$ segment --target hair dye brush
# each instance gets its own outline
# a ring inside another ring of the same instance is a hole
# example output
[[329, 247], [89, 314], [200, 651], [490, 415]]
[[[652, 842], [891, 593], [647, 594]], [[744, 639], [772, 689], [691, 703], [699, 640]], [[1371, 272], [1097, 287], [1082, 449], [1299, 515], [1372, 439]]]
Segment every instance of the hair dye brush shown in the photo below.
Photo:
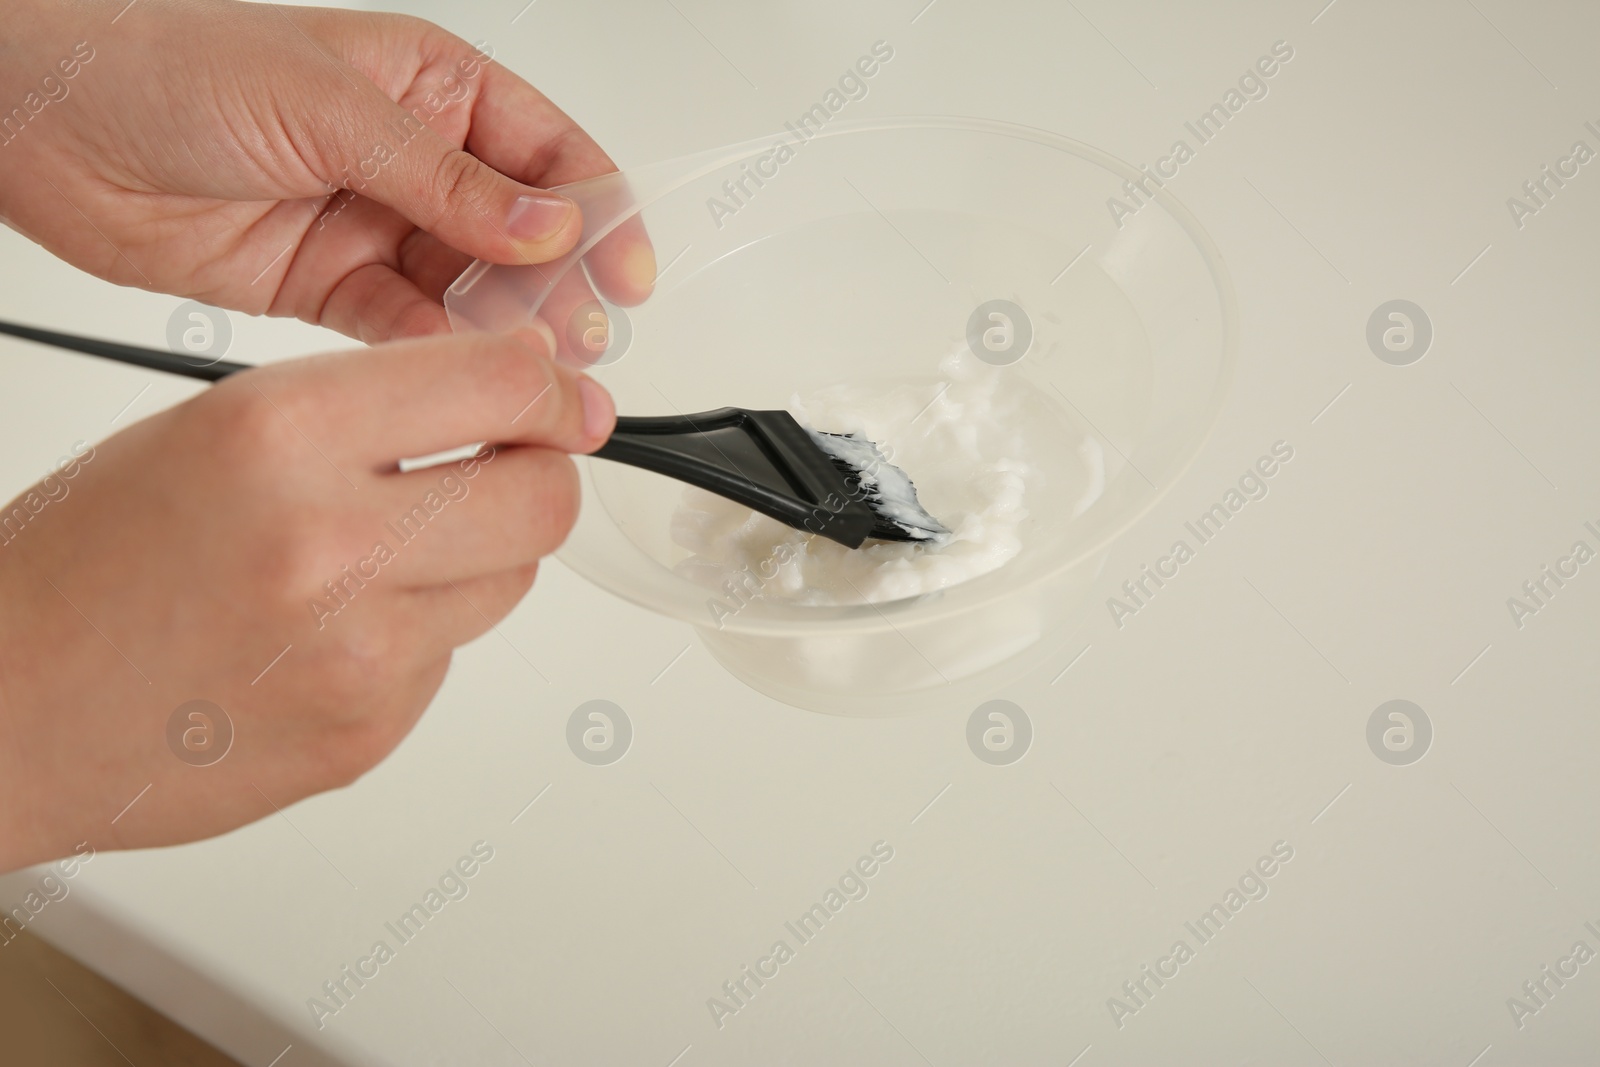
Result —
[[[857, 549], [869, 538], [902, 542], [939, 541], [950, 532], [921, 506], [910, 479], [872, 442], [858, 435], [823, 433], [806, 429], [786, 411], [755, 411], [730, 407], [688, 415], [632, 417], [618, 416], [612, 437], [592, 455], [662, 474], [732, 500], [783, 523]], [[214, 382], [250, 366], [232, 362], [196, 363], [169, 352], [49, 331], [0, 321], [0, 333], [150, 369]]]

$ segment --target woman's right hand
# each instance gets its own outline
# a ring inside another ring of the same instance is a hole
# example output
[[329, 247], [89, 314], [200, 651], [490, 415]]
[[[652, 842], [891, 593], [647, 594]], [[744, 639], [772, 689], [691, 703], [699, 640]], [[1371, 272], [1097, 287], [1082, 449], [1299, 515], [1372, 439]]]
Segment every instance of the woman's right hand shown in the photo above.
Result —
[[[594, 450], [610, 436], [615, 408], [599, 385], [550, 358], [553, 341], [542, 327], [513, 336], [443, 336], [294, 361], [239, 373], [185, 403], [137, 423], [78, 455], [0, 513], [0, 872], [70, 853], [81, 840], [100, 850], [187, 842], [245, 824], [308, 795], [352, 782], [391, 751], [423, 712], [445, 676], [453, 649], [486, 631], [528, 592], [540, 560], [566, 538], [579, 507], [576, 471], [567, 454]], [[208, 765], [206, 723], [177, 710], [197, 699], [221, 708], [234, 733], [224, 759]], [[495, 444], [475, 459], [401, 474], [394, 463], [484, 439]]]

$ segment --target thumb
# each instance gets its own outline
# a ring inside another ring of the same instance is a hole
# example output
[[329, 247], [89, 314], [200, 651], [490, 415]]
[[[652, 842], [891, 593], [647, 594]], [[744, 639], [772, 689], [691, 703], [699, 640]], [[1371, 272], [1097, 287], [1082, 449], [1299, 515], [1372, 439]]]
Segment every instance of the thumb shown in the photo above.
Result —
[[582, 221], [577, 205], [566, 197], [527, 186], [507, 177], [418, 122], [411, 113], [385, 98], [373, 102], [377, 120], [372, 153], [342, 175], [342, 185], [391, 209], [451, 247], [474, 257], [497, 263], [536, 263], [552, 261], [570, 251], [580, 236]]

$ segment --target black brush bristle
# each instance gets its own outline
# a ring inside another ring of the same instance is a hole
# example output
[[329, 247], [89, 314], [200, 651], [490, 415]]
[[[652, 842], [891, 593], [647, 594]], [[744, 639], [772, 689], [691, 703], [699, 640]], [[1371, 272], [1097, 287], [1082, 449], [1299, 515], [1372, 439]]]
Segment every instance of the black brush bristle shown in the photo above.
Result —
[[[815, 434], [836, 469], [845, 480], [850, 495], [865, 504], [875, 514], [870, 536], [881, 540], [912, 543], [937, 541], [949, 535], [950, 531], [923, 508], [916, 496], [915, 487], [899, 468], [889, 464], [876, 444], [856, 434], [833, 433], [824, 431]], [[901, 518], [894, 518], [885, 512], [887, 501], [875, 487], [881, 483], [881, 479], [871, 479], [856, 463], [832, 450], [824, 438], [845, 440], [870, 449], [875, 464], [892, 469], [905, 479], [915, 513], [908, 515], [903, 505]]]

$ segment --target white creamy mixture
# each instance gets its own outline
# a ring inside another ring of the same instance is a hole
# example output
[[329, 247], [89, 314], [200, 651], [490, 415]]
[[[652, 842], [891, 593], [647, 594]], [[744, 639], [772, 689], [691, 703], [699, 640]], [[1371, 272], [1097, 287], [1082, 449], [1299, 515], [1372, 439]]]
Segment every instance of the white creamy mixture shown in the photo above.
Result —
[[816, 606], [890, 601], [953, 586], [1003, 566], [1020, 552], [1019, 530], [1029, 513], [1026, 498], [1029, 479], [1037, 473], [1022, 430], [1021, 396], [1002, 386], [1002, 373], [960, 349], [940, 363], [944, 380], [882, 388], [841, 385], [791, 400], [789, 409], [807, 429], [858, 434], [880, 446], [887, 458], [910, 477], [922, 506], [951, 531], [948, 537], [921, 543], [870, 541], [856, 550], [783, 524], [701, 489], [688, 488], [672, 523], [672, 539], [693, 554], [678, 565], [678, 572], [711, 588], [723, 591], [732, 579], [745, 593]]

